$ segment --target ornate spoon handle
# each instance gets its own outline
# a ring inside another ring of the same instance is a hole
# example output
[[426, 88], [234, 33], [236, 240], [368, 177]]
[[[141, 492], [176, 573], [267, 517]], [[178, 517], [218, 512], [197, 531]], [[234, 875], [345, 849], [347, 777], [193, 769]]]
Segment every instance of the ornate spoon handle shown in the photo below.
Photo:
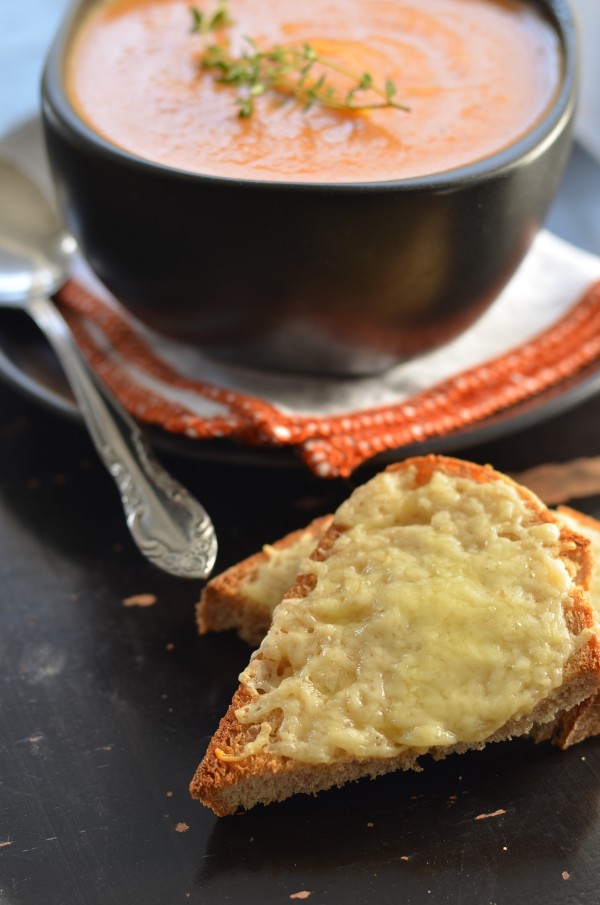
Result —
[[47, 297], [39, 297], [27, 302], [26, 309], [50, 342], [62, 364], [99, 455], [117, 484], [121, 497], [129, 529], [142, 554], [162, 570], [181, 577], [205, 579], [211, 572], [216, 558], [217, 544], [214, 528], [206, 511], [183, 487], [166, 472], [154, 456], [144, 435], [120, 404], [96, 377], [77, 347], [70, 329], [55, 305]]

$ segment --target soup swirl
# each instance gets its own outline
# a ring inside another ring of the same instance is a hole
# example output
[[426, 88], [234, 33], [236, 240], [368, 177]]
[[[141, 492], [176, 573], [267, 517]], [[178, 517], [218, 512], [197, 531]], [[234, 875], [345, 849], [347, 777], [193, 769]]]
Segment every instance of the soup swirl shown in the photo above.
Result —
[[241, 118], [235, 105], [236, 93], [199, 65], [208, 37], [190, 33], [191, 7], [188, 0], [114, 0], [96, 6], [80, 29], [69, 60], [68, 79], [71, 102], [90, 127], [113, 144], [137, 156], [178, 169], [217, 176], [274, 181], [332, 183], [397, 180], [442, 172], [488, 157], [526, 134], [546, 113], [560, 85], [562, 60], [558, 35], [532, 4], [513, 0], [335, 0], [230, 0], [227, 37], [240, 53], [249, 34], [260, 46], [298, 47], [308, 43], [324, 55], [358, 71], [368, 71], [382, 85], [389, 78], [397, 89], [396, 99], [410, 109], [406, 112], [393, 108], [349, 112], [315, 105], [308, 110], [294, 99], [269, 91], [256, 99], [253, 116]]

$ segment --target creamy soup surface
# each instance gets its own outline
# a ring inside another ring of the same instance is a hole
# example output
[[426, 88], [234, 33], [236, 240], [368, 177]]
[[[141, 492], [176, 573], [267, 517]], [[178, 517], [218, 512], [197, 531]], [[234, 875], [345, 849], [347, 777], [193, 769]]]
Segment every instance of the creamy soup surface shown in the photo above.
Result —
[[[380, 85], [390, 78], [397, 88], [397, 100], [410, 107], [409, 113], [390, 108], [359, 112], [336, 111], [316, 105], [307, 111], [296, 101], [271, 91], [257, 99], [254, 115], [244, 120], [237, 115], [236, 89], [217, 84], [212, 74], [201, 69], [199, 59], [205, 46], [216, 38], [190, 34], [191, 16], [189, 0], [109, 0], [93, 9], [79, 32], [69, 60], [68, 81], [72, 103], [91, 127], [112, 143], [140, 157], [185, 170], [214, 175], [276, 181], [347, 182], [392, 180], [441, 172], [489, 156], [527, 132], [546, 112], [559, 87], [562, 63], [559, 36], [533, 6], [518, 0], [258, 0], [230, 0], [228, 10], [234, 24], [219, 33], [219, 40], [230, 39], [236, 52], [244, 47], [244, 36], [251, 36], [262, 46], [312, 44], [319, 52], [358, 71], [368, 70]], [[209, 12], [216, 6], [199, 1], [195, 4]]]

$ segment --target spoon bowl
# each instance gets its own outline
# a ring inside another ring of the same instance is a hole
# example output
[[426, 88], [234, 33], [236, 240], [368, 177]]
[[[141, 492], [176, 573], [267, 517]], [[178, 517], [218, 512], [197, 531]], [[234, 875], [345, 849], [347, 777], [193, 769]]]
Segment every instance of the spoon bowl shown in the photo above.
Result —
[[140, 551], [159, 568], [180, 577], [207, 579], [216, 560], [217, 542], [213, 525], [205, 510], [156, 460], [143, 433], [115, 398], [95, 375], [79, 350], [66, 322], [49, 297], [66, 282], [77, 244], [68, 233], [44, 195], [24, 172], [7, 161], [0, 159], [0, 306], [19, 308], [29, 314], [49, 340], [64, 368], [97, 451], [119, 489], [129, 529]]
[[5, 160], [0, 159], [0, 185], [2, 193], [2, 204], [0, 208], [0, 302], [15, 305], [39, 294], [53, 295], [65, 281], [77, 249], [77, 242], [66, 230], [41, 190], [24, 172]]

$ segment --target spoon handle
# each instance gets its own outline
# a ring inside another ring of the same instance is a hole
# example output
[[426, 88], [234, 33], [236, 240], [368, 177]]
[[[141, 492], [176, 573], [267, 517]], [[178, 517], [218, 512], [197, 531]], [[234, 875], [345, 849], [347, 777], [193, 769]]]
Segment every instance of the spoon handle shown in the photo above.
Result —
[[64, 369], [99, 456], [118, 485], [129, 529], [142, 554], [162, 570], [186, 578], [208, 578], [216, 560], [217, 544], [214, 528], [206, 511], [185, 489], [166, 472], [154, 456], [143, 433], [117, 400], [97, 378], [80, 351], [66, 322], [52, 301], [45, 297], [37, 297], [27, 302], [27, 310], [52, 345]]

